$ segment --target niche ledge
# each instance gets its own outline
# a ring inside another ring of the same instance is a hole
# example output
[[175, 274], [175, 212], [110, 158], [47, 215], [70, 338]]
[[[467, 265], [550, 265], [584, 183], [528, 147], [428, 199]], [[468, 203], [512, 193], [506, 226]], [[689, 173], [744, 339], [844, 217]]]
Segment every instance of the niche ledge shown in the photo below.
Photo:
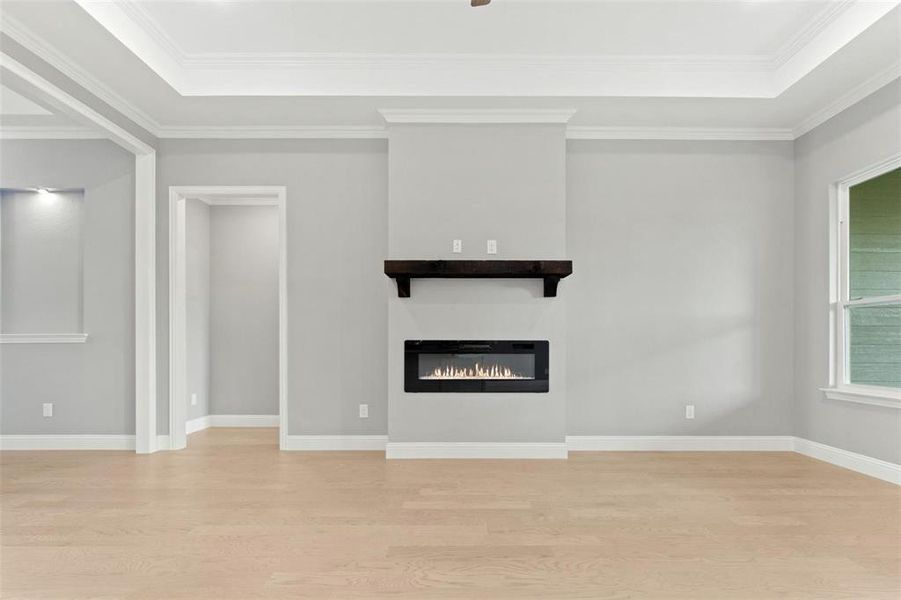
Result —
[[42, 343], [49, 344], [72, 343], [85, 343], [88, 336], [85, 332], [75, 334], [0, 334], [0, 344], [21, 343], [29, 344]]

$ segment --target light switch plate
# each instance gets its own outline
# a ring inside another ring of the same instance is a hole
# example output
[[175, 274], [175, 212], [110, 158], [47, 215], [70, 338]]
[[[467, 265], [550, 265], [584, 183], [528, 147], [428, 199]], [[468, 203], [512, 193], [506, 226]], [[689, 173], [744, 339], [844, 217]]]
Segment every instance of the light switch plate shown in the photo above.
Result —
[[462, 251], [462, 240], [456, 239], [454, 240], [453, 241], [453, 253], [461, 253]]
[[695, 406], [693, 405], [686, 405], [685, 410], [685, 418], [688, 419], [694, 419], [695, 417]]
[[487, 240], [487, 254], [497, 254], [497, 240]]
[[191, 396], [191, 404], [192, 406], [196, 406], [197, 404], [197, 395], [196, 393], [192, 393]]

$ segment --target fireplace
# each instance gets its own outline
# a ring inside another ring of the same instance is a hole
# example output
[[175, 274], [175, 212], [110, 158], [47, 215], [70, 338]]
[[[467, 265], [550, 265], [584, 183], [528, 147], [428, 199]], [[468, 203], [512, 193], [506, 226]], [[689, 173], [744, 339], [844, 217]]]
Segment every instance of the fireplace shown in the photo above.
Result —
[[522, 341], [518, 340], [489, 341], [483, 340], [405, 340], [405, 362], [404, 391], [409, 392], [432, 392], [445, 393], [452, 392], [475, 393], [506, 392], [549, 392], [549, 344], [547, 340]]

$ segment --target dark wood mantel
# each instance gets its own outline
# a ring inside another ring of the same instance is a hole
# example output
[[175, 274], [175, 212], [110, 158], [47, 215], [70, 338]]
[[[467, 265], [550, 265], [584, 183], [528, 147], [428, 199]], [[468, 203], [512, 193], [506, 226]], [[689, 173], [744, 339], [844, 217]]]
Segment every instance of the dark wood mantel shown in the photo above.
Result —
[[559, 280], [566, 277], [572, 273], [572, 261], [568, 260], [385, 260], [384, 266], [385, 274], [396, 280], [398, 297], [405, 298], [410, 297], [410, 281], [414, 278], [539, 278], [544, 280], [544, 297], [555, 297]]

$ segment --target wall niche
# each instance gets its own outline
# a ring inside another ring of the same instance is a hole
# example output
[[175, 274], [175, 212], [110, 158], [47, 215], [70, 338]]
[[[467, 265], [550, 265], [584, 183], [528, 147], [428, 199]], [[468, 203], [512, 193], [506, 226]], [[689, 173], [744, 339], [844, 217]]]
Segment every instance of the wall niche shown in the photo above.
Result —
[[45, 338], [84, 342], [83, 311], [83, 247], [84, 189], [53, 190], [41, 189], [1, 189], [0, 194], [0, 333], [4, 342], [39, 341]]

